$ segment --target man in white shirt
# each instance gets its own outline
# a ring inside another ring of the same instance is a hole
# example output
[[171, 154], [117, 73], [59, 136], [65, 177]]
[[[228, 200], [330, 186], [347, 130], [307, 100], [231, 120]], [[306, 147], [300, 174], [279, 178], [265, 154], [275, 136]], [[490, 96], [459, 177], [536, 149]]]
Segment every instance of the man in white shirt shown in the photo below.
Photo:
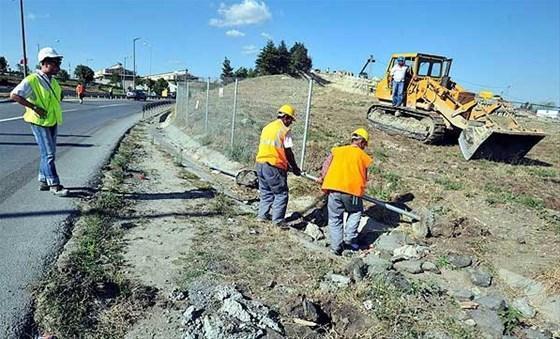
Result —
[[392, 102], [393, 106], [397, 107], [403, 105], [403, 95], [406, 77], [409, 71], [409, 67], [405, 64], [405, 60], [402, 56], [397, 58], [397, 64], [393, 66], [390, 72], [390, 79], [392, 82]]

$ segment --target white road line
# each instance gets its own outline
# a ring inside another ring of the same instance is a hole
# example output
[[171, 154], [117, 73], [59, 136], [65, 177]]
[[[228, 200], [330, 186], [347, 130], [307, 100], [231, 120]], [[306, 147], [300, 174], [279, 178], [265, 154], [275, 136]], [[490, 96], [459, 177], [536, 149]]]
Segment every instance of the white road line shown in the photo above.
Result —
[[9, 118], [5, 119], [1, 119], [0, 122], [5, 122], [17, 120], [22, 119], [24, 118], [21, 116], [18, 117]]
[[107, 105], [97, 106], [98, 108], [102, 108], [111, 107], [118, 106], [129, 105], [125, 103], [126, 104], [113, 104]]

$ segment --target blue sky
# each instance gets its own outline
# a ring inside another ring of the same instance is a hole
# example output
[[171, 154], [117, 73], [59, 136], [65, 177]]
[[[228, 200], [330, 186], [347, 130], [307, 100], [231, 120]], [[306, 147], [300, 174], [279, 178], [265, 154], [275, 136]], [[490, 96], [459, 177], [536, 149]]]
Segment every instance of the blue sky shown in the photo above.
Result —
[[[138, 72], [145, 75], [150, 69], [150, 48], [152, 52], [152, 73], [188, 68], [191, 73], [201, 76], [219, 76], [222, 60], [227, 56], [235, 67], [252, 67], [257, 52], [270, 37], [276, 42], [284, 39], [289, 47], [296, 41], [304, 42], [312, 57], [314, 67], [347, 70], [357, 73], [368, 56], [372, 53], [378, 62], [370, 70], [380, 76], [391, 53], [416, 51], [444, 55], [454, 58], [452, 78], [472, 91], [488, 89], [514, 100], [539, 102], [551, 100], [560, 105], [560, 0], [496, 1], [340, 1], [336, 0], [278, 1], [243, 0], [226, 1], [136, 0], [25, 0], [26, 28], [29, 60], [35, 62], [37, 46], [52, 46], [65, 55], [63, 67], [87, 64], [96, 69], [111, 65], [132, 54], [132, 39], [138, 36], [136, 55]], [[6, 56], [12, 68], [21, 58], [19, 15], [19, 0], [0, 0], [0, 55]]]

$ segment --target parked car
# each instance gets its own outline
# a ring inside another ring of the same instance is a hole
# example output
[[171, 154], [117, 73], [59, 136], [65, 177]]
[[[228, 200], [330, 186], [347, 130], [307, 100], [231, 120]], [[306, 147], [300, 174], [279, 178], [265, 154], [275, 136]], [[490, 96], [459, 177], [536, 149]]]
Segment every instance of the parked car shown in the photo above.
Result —
[[141, 90], [134, 90], [132, 91], [128, 91], [126, 94], [126, 98], [129, 99], [139, 100], [146, 101], [146, 93]]

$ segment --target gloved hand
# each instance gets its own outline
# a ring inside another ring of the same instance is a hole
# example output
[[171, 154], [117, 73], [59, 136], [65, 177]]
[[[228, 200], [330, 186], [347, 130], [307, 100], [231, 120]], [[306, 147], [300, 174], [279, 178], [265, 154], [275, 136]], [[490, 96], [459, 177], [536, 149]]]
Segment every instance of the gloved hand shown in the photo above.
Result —
[[294, 175], [298, 176], [302, 176], [300, 175], [302, 174], [300, 169], [297, 167], [296, 167], [292, 169], [292, 173], [293, 171]]

